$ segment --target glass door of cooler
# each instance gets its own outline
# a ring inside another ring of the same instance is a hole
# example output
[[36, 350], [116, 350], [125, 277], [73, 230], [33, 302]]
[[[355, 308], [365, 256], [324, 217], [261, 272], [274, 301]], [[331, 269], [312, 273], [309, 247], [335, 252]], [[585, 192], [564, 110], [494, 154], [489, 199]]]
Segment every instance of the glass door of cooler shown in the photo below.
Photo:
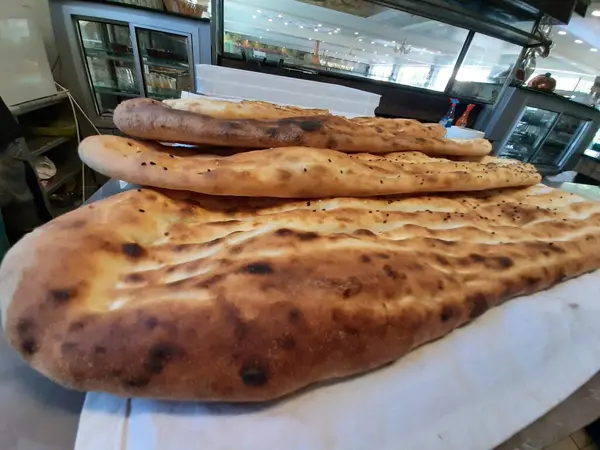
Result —
[[497, 154], [502, 157], [512, 158], [527, 162], [532, 158], [546, 138], [558, 118], [559, 113], [532, 107], [526, 107], [524, 113], [516, 126], [513, 130], [504, 148]]
[[98, 115], [110, 116], [120, 102], [129, 98], [142, 96], [142, 92], [137, 80], [135, 63], [128, 24], [123, 24], [77, 18], [76, 23], [81, 45], [85, 67]]
[[533, 156], [530, 162], [535, 165], [556, 167], [561, 165], [571, 152], [575, 142], [579, 137], [586, 127], [588, 121], [566, 114], [562, 114], [538, 150]]
[[142, 28], [136, 28], [138, 46], [143, 69], [143, 76], [146, 94], [149, 97], [157, 99], [179, 98], [182, 91], [194, 91], [194, 78], [191, 36]]

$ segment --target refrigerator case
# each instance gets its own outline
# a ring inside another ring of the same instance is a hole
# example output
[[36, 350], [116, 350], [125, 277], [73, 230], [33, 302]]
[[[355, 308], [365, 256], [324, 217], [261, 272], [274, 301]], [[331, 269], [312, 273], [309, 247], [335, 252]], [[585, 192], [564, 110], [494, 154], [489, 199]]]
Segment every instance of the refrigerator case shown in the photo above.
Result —
[[516, 159], [534, 164], [543, 175], [556, 174], [574, 167], [600, 126], [600, 112], [588, 106], [573, 102], [561, 96], [525, 89], [511, 87], [494, 107], [480, 115], [476, 127], [486, 132], [486, 137], [493, 142], [494, 155]]
[[82, 105], [96, 126], [100, 128], [113, 128], [112, 114], [117, 105], [124, 100], [137, 97], [148, 97], [160, 100], [180, 97], [182, 91], [196, 91], [194, 65], [210, 62], [210, 27], [209, 22], [165, 15], [157, 12], [132, 10], [122, 6], [93, 4], [84, 2], [55, 0], [51, 4], [51, 11], [62, 67], [74, 67], [69, 71], [63, 70], [62, 77], [73, 94]]

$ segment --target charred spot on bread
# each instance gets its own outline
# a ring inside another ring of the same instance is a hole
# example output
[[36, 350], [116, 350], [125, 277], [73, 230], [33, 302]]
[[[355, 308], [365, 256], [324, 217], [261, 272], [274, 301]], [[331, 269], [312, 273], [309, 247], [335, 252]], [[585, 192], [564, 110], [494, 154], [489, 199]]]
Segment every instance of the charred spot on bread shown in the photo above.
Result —
[[467, 295], [466, 302], [469, 308], [469, 318], [474, 319], [482, 315], [488, 308], [488, 303], [486, 298], [484, 294], [480, 293], [476, 293], [468, 296]]
[[132, 376], [134, 377], [129, 377], [124, 379], [123, 382], [124, 386], [130, 388], [138, 388], [140, 389], [145, 387], [149, 384], [151, 380], [150, 376]]
[[363, 263], [367, 263], [371, 262], [371, 258], [367, 255], [366, 254], [361, 256], [361, 260]]
[[269, 263], [263, 262], [258, 262], [250, 264], [243, 266], [242, 271], [246, 273], [258, 275], [264, 275], [273, 273], [274, 271], [273, 267]]
[[252, 361], [243, 365], [239, 372], [240, 377], [245, 385], [250, 386], [258, 387], [266, 385], [268, 381], [268, 374], [266, 368], [263, 364], [258, 361]]
[[508, 257], [502, 256], [500, 257], [495, 257], [494, 259], [497, 263], [500, 268], [507, 269], [513, 266], [514, 265], [514, 261], [510, 258]]
[[353, 297], [359, 294], [363, 290], [363, 285], [361, 281], [356, 277], [351, 277], [347, 279], [345, 284], [345, 288], [342, 293], [342, 298], [347, 299]]
[[50, 300], [54, 303], [58, 304], [62, 304], [67, 302], [76, 295], [76, 291], [75, 287], [70, 289], [54, 289], [50, 290], [48, 296]]
[[183, 352], [181, 347], [171, 343], [161, 342], [160, 343], [154, 344], [149, 351], [145, 365], [148, 371], [155, 374], [161, 373], [166, 366], [173, 358], [182, 354]]
[[27, 356], [31, 356], [36, 353], [39, 349], [39, 346], [36, 340], [32, 337], [27, 337], [21, 341], [21, 349], [23, 353]]
[[157, 327], [159, 323], [157, 317], [153, 316], [149, 316], [151, 317], [147, 317], [144, 321], [145, 326], [150, 330], [152, 330]]
[[289, 321], [294, 324], [298, 323], [301, 320], [302, 316], [302, 312], [297, 308], [293, 308], [289, 310], [288, 315]]
[[300, 241], [307, 241], [316, 239], [320, 236], [317, 233], [313, 232], [300, 232], [302, 233], [298, 233], [297, 236]]
[[294, 231], [290, 230], [292, 229], [284, 228], [280, 228], [274, 232], [274, 235], [280, 237], [284, 237], [289, 236], [294, 234]]
[[17, 321], [16, 328], [20, 347], [23, 353], [27, 356], [31, 356], [39, 350], [39, 345], [35, 336], [36, 327], [35, 323], [33, 319], [27, 318], [21, 318]]
[[383, 266], [383, 270], [386, 276], [394, 280], [398, 279], [400, 275], [397, 271], [396, 271], [388, 264], [387, 264]]
[[440, 313], [440, 319], [442, 322], [446, 322], [450, 320], [454, 317], [455, 317], [456, 312], [457, 312], [453, 306], [449, 305], [444, 305], [441, 310]]
[[135, 259], [140, 258], [146, 255], [146, 251], [143, 247], [136, 243], [132, 242], [130, 243], [126, 243], [122, 244], [122, 252], [127, 256]]
[[273, 138], [277, 137], [278, 133], [278, 129], [275, 127], [270, 127], [266, 129], [265, 132], [269, 137]]
[[107, 352], [107, 348], [104, 346], [96, 345], [94, 348], [94, 353], [98, 355], [105, 355]]

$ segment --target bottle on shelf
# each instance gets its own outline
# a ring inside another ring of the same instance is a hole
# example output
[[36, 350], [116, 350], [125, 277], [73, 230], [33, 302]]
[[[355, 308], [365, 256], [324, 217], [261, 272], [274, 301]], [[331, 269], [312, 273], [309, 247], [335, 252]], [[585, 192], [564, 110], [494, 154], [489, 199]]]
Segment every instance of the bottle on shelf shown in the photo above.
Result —
[[451, 128], [453, 124], [455, 115], [456, 107], [459, 103], [459, 99], [451, 98], [450, 100], [451, 104], [450, 108], [446, 114], [440, 121], [439, 123], [443, 125], [443, 126], [447, 128]]
[[469, 104], [466, 109], [465, 111], [458, 120], [457, 120], [455, 125], [458, 127], [466, 127], [468, 123], [470, 112], [475, 108], [475, 104]]

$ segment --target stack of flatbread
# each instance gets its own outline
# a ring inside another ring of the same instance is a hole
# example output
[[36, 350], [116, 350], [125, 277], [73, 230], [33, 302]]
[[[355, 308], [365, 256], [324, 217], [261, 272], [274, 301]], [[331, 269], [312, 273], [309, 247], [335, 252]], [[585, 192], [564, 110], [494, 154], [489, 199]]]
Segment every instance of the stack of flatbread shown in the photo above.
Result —
[[89, 137], [79, 146], [82, 161], [105, 175], [144, 186], [83, 207], [34, 231], [12, 249], [0, 269], [0, 297], [8, 340], [33, 367], [58, 382], [77, 389], [106, 391], [122, 395], [205, 401], [261, 401], [276, 398], [316, 382], [352, 375], [384, 365], [472, 320], [510, 298], [535, 292], [600, 267], [600, 204], [539, 185], [540, 177], [532, 165], [487, 156], [492, 147], [486, 140], [455, 141], [444, 138], [444, 128], [411, 120], [337, 117], [322, 110], [306, 110], [257, 102], [234, 103], [203, 100], [166, 101], [138, 99], [122, 103], [114, 113], [115, 124], [131, 138], [108, 136]]

